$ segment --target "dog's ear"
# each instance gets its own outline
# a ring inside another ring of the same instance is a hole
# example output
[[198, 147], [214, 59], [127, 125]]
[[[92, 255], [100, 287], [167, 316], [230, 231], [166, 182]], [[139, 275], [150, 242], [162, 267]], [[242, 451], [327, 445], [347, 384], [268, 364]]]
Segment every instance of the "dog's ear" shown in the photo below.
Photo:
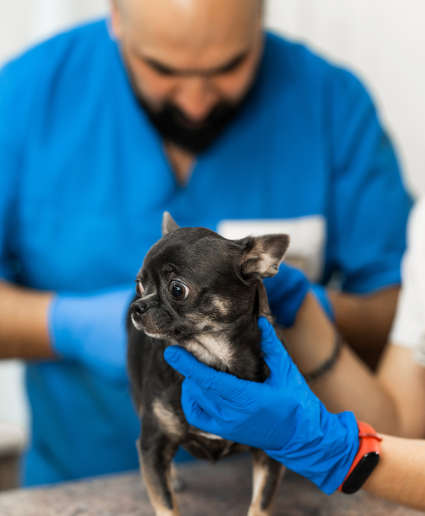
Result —
[[169, 233], [179, 228], [179, 227], [176, 223], [172, 217], [169, 212], [165, 211], [163, 214], [162, 225], [162, 236], [164, 236]]
[[248, 237], [240, 241], [244, 248], [242, 256], [241, 269], [242, 275], [246, 277], [253, 275], [260, 277], [269, 277], [273, 276], [278, 272], [279, 266], [283, 259], [289, 245], [289, 235], [283, 234], [273, 234], [256, 237]]

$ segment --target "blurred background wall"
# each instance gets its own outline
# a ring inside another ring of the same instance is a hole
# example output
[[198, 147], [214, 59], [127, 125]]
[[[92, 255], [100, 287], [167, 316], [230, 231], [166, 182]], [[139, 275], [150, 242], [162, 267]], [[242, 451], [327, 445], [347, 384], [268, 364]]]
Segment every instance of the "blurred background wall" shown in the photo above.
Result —
[[[330, 59], [348, 66], [363, 79], [371, 91], [396, 145], [404, 168], [406, 182], [415, 195], [425, 190], [425, 33], [423, 26], [425, 15], [425, 2], [421, 0], [373, 0], [268, 0], [267, 19], [268, 26], [292, 38], [304, 41]], [[104, 15], [108, 9], [108, 0], [15, 0], [11, 2], [3, 2], [0, 20], [0, 63], [34, 43], [54, 33], [84, 20]], [[26, 428], [28, 419], [21, 381], [22, 371], [20, 364], [16, 362], [0, 363], [0, 420], [15, 423]]]

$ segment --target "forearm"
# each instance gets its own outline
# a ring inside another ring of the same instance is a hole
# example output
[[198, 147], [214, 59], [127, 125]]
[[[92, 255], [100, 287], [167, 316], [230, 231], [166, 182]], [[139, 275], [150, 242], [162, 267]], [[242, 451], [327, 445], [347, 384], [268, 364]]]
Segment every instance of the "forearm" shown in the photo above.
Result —
[[390, 436], [384, 436], [381, 445], [381, 453], [380, 462], [365, 484], [364, 489], [376, 495], [391, 501], [410, 506], [418, 509], [425, 510], [425, 440], [414, 440], [398, 438]]
[[[311, 387], [331, 412], [340, 412], [346, 410], [352, 410], [358, 419], [367, 421], [381, 432], [398, 433], [400, 427], [400, 423], [395, 403], [391, 395], [379, 381], [346, 345], [344, 346], [338, 359], [333, 368], [311, 383]], [[294, 327], [282, 332], [288, 351], [302, 372], [307, 373], [313, 371], [331, 355], [334, 347], [335, 337], [335, 329], [321, 310], [313, 295], [309, 294], [299, 311]]]
[[43, 292], [22, 288], [0, 280], [0, 359], [12, 358], [29, 359], [51, 359], [54, 355], [49, 343], [48, 325], [47, 320], [48, 307], [51, 300], [52, 294], [47, 292]]
[[339, 331], [346, 341], [370, 367], [375, 368], [382, 352], [388, 340], [388, 336], [396, 310], [399, 288], [393, 287], [380, 290], [370, 295], [353, 295], [328, 289], [328, 295], [331, 302], [335, 318], [335, 323]]

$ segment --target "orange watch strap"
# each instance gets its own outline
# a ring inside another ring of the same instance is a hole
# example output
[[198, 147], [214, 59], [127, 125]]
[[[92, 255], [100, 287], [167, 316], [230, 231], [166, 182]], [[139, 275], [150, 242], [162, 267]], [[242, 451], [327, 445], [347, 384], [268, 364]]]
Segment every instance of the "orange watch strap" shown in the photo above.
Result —
[[358, 421], [357, 421], [359, 432], [359, 447], [358, 451], [350, 468], [344, 480], [340, 486], [339, 486], [338, 490], [341, 491], [344, 484], [363, 457], [369, 453], [373, 452], [379, 455], [380, 453], [380, 442], [382, 441], [382, 437], [379, 436], [372, 426], [367, 423]]

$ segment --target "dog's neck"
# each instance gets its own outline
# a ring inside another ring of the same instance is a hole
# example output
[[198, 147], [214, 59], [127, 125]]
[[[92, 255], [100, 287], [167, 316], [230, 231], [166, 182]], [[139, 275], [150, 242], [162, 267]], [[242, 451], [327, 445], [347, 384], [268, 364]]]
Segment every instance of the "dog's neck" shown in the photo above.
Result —
[[185, 346], [198, 360], [219, 370], [231, 373], [241, 378], [259, 381], [264, 381], [268, 375], [268, 369], [262, 358], [261, 343], [261, 335], [257, 324], [258, 316], [264, 316], [272, 320], [265, 288], [261, 280], [257, 280], [252, 314], [246, 314], [239, 318], [231, 328], [219, 328], [218, 331], [202, 332], [187, 341]]
[[200, 333], [194, 336], [189, 340], [185, 344], [186, 349], [192, 353], [197, 359], [206, 364], [221, 370], [229, 370], [235, 359], [235, 353], [229, 335], [223, 331], [216, 331], [212, 332], [208, 332]]
[[260, 381], [265, 379], [264, 363], [262, 359], [261, 346], [261, 337], [258, 329], [256, 316], [250, 318], [246, 318], [232, 330], [200, 333], [185, 342], [185, 348], [189, 351], [200, 361], [213, 367], [218, 370], [231, 373], [241, 378]]

